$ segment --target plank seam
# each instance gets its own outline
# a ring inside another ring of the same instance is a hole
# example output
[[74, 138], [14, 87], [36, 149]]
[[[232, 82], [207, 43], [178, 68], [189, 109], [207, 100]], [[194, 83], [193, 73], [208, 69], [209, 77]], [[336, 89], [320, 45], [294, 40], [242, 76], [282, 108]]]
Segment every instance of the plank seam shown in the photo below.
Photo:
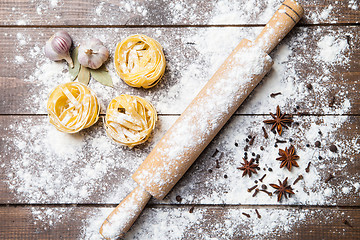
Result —
[[[1, 24], [0, 28], [199, 28], [222, 27], [264, 27], [266, 24], [223, 24], [215, 25], [217, 24], [207, 25], [5, 25]], [[312, 27], [325, 26], [323, 27], [332, 26], [360, 26], [360, 23], [325, 23], [309, 24], [299, 23], [294, 27]]]

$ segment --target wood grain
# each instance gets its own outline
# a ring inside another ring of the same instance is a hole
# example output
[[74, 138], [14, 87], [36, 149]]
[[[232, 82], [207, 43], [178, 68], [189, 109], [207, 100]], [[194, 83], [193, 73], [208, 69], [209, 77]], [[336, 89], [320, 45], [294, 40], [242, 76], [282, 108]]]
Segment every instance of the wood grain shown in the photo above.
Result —
[[[269, 126], [265, 126], [270, 137], [266, 140], [262, 135], [262, 121], [268, 118], [263, 116], [242, 116], [238, 115], [233, 117], [210, 144], [191, 168], [163, 201], [151, 201], [160, 204], [179, 204], [175, 196], [181, 196], [183, 204], [278, 204], [275, 197], [268, 197], [264, 194], [254, 198], [246, 190], [254, 185], [254, 181], [267, 174], [263, 184], [276, 183], [278, 179], [288, 177], [291, 185], [300, 173], [305, 179], [293, 186], [299, 194], [280, 204], [307, 205], [310, 198], [315, 205], [359, 206], [360, 202], [358, 195], [360, 190], [350, 184], [359, 180], [357, 174], [360, 170], [359, 148], [360, 116], [331, 116], [319, 117], [311, 116], [295, 117], [296, 124], [284, 132], [281, 138], [269, 131]], [[48, 123], [46, 116], [0, 116], [0, 125], [4, 127], [0, 132], [0, 154], [4, 171], [0, 174], [1, 183], [0, 188], [0, 203], [36, 203], [40, 204], [83, 203], [116, 204], [129, 193], [135, 185], [131, 175], [145, 158], [156, 143], [175, 120], [177, 116], [161, 116], [154, 135], [147, 143], [132, 150], [115, 144], [105, 134], [101, 120], [94, 126], [73, 137], [59, 133]], [[237, 169], [242, 161], [246, 139], [249, 134], [257, 137], [255, 142], [249, 149], [249, 155], [253, 152], [260, 155], [260, 171], [250, 179], [241, 177], [242, 172]], [[299, 166], [291, 171], [279, 168], [279, 162], [274, 159], [278, 157], [278, 148], [283, 149], [291, 144], [294, 145], [300, 157]], [[96, 167], [98, 163], [106, 167], [91, 179], [87, 177], [88, 167]], [[69, 187], [81, 188], [86, 187], [88, 193], [85, 197], [67, 191]], [[49, 183], [41, 185], [34, 178], [39, 175]], [[329, 147], [334, 143], [338, 149], [338, 154], [331, 153]], [[325, 184], [325, 180], [331, 173], [337, 177]], [[277, 148], [273, 146], [278, 138], [283, 139], [287, 143], [279, 143]], [[54, 194], [49, 191], [47, 185], [60, 190]], [[304, 172], [309, 160], [312, 164], [309, 173]], [[321, 148], [316, 148], [313, 143], [318, 139], [321, 143]], [[31, 175], [36, 184], [32, 185], [26, 175]], [[57, 187], [51, 184], [59, 180]], [[260, 146], [264, 146], [264, 151], [260, 151]], [[215, 150], [220, 152], [213, 157]], [[345, 191], [347, 198], [342, 197]], [[330, 130], [336, 126], [336, 131]], [[58, 173], [63, 175], [57, 178]], [[317, 134], [320, 129], [322, 134]], [[274, 169], [270, 173], [269, 168]], [[320, 161], [319, 156], [323, 157]]]
[[[360, 38], [359, 33], [360, 27], [344, 27], [331, 26], [327, 27], [305, 27], [295, 28], [272, 54], [275, 62], [273, 69], [239, 109], [238, 114], [266, 114], [276, 106], [279, 102], [283, 102], [288, 112], [295, 114], [299, 112], [309, 114], [337, 114], [349, 106], [348, 114], [360, 114], [360, 104], [358, 96], [360, 89], [360, 73], [359, 68], [360, 62]], [[89, 29], [79, 28], [71, 28], [67, 29], [73, 37], [76, 46], [83, 39], [91, 35], [100, 37], [112, 53], [118, 41], [134, 33], [142, 33], [157, 39], [164, 47], [167, 63], [165, 76], [156, 87], [146, 90], [129, 87], [117, 76], [114, 70], [111, 57], [107, 66], [113, 74], [115, 88], [103, 87], [92, 79], [89, 85], [97, 94], [104, 110], [111, 99], [121, 93], [139, 95], [151, 101], [160, 114], [180, 114], [200, 90], [237, 44], [242, 38], [254, 39], [262, 27], [232, 27], [228, 28], [145, 28], [123, 29], [93, 28], [90, 34]], [[58, 70], [53, 70], [54, 66], [44, 59], [42, 48], [44, 43], [54, 31], [53, 29], [26, 29], [0, 28], [2, 39], [0, 43], [0, 92], [0, 114], [46, 114], [44, 107], [49, 91], [58, 84], [69, 81], [66, 74], [60, 74], [67, 71], [65, 63], [59, 63]], [[329, 64], [321, 60], [317, 43], [328, 36], [334, 36], [334, 41], [349, 41], [349, 46], [341, 53], [346, 58]], [[282, 95], [272, 98], [269, 94], [282, 91]], [[334, 106], [329, 107], [331, 100], [335, 96]], [[312, 84], [313, 90], [306, 89], [307, 84]], [[24, 62], [18, 63], [17, 58], [23, 58]], [[221, 35], [232, 36], [224, 40]], [[300, 108], [297, 112], [292, 110], [297, 106]], [[58, 71], [60, 75], [54, 79]], [[49, 73], [51, 78], [47, 79]], [[48, 72], [48, 68], [53, 69]]]
[[[273, 1], [252, 1], [244, 6], [244, 2], [235, 0], [219, 2], [215, 0], [203, 1], [194, 3], [192, 0], [181, 0], [174, 2], [169, 0], [153, 1], [136, 1], [129, 3], [125, 1], [118, 1], [112, 0], [104, 2], [100, 0], [89, 1], [83, 0], [64, 0], [60, 2], [37, 1], [23, 0], [3, 0], [0, 4], [0, 25], [10, 26], [13, 25], [25, 25], [30, 26], [34, 25], [47, 27], [50, 26], [64, 26], [68, 25], [73, 26], [81, 25], [86, 26], [108, 26], [159, 25], [163, 26], [176, 25], [215, 25], [222, 24], [231, 25], [236, 24], [240, 25], [259, 24], [264, 24], [268, 21], [267, 16], [275, 11], [281, 3], [281, 0]], [[303, 24], [358, 23], [360, 16], [360, 10], [352, 7], [355, 5], [354, 1], [346, 0], [339, 1], [333, 0], [324, 1], [320, 0], [299, 0], [305, 10], [305, 16], [300, 23]]]
[[[231, 206], [225, 207], [207, 206], [194, 206], [193, 213], [189, 213], [190, 206], [183, 206], [163, 207], [147, 207], [125, 239], [143, 239], [139, 236], [146, 236], [150, 239], [155, 239], [160, 233], [168, 239], [204, 239], [208, 238], [225, 239], [252, 239], [262, 237], [266, 233], [267, 238], [278, 239], [346, 239], [351, 240], [360, 238], [360, 211], [356, 209], [313, 209], [285, 208], [273, 209], [266, 207], [251, 207]], [[12, 239], [84, 239], [92, 233], [95, 238], [99, 227], [96, 223], [97, 218], [105, 218], [106, 213], [111, 211], [111, 208], [91, 206], [83, 207], [72, 207], [0, 207], [0, 238], [5, 240]], [[277, 216], [286, 217], [291, 221], [298, 219], [299, 223], [294, 225], [290, 223], [290, 229], [283, 231], [283, 226], [276, 227], [264, 226], [264, 232], [257, 236], [253, 234], [258, 232], [255, 211], [257, 208], [262, 218], [271, 217], [276, 220]], [[55, 216], [61, 216], [59, 220], [55, 218], [53, 224], [43, 223], [36, 218], [48, 216], [43, 212], [47, 210], [53, 212]], [[242, 213], [249, 213], [251, 221], [255, 221], [255, 225], [248, 224], [249, 220]], [[353, 227], [349, 227], [342, 222], [345, 218]], [[154, 228], [154, 226], [160, 226], [165, 223], [167, 228]], [[35, 219], [31, 214], [36, 211]], [[87, 222], [91, 219], [91, 225]], [[182, 224], [178, 225], [180, 220]]]

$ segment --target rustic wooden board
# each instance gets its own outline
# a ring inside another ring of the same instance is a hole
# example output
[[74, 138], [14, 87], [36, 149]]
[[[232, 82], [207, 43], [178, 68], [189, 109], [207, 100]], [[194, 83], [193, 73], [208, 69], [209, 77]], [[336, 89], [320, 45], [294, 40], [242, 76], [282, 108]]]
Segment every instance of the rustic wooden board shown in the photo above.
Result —
[[[256, 216], [254, 207], [245, 207], [231, 206], [227, 207], [201, 206], [195, 206], [193, 213], [189, 213], [190, 206], [181, 206], [177, 207], [147, 207], [125, 239], [157, 239], [166, 235], [166, 239], [208, 239], [212, 238], [221, 239], [301, 239], [360, 239], [360, 211], [356, 209], [313, 209], [283, 208], [275, 209], [267, 207], [257, 208], [262, 218], [255, 221]], [[112, 208], [89, 207], [27, 207], [0, 207], [0, 238], [5, 240], [10, 239], [99, 239], [97, 232], [99, 224]], [[271, 218], [275, 220], [288, 217], [288, 221], [274, 222], [265, 227], [261, 222], [265, 218]], [[353, 227], [349, 227], [342, 222], [345, 218]], [[251, 214], [249, 219], [241, 213]], [[47, 220], [40, 221], [39, 217]], [[60, 216], [60, 220], [55, 218]], [[263, 230], [258, 230], [262, 226]]]
[[[106, 26], [113, 25], [119, 26], [126, 25], [141, 25], [145, 26], [150, 25], [206, 25], [211, 24], [215, 25], [220, 24], [265, 24], [271, 15], [283, 1], [279, 0], [257, 1], [253, 0], [248, 2], [231, 0], [227, 1], [218, 1], [214, 0], [208, 1], [195, 2], [191, 0], [180, 0], [175, 2], [168, 0], [155, 1], [147, 0], [127, 2], [128, 1], [103, 1], [99, 0], [91, 1], [80, 0], [72, 1], [68, 0], [56, 1], [4, 0], [0, 2], [0, 25], [39, 25], [43, 26], [56, 25], [84, 25], [88, 26], [95, 25], [102, 25]], [[323, 0], [299, 0], [305, 10], [305, 16], [301, 22], [303, 24], [326, 23], [359, 23], [360, 13], [356, 1], [346, 0], [339, 1], [335, 0], [321, 1]]]
[[[265, 126], [270, 138], [265, 139], [262, 132], [263, 120], [269, 116], [249, 116], [235, 115], [229, 122], [170, 193], [163, 201], [151, 201], [160, 204], [179, 204], [175, 196], [181, 196], [183, 204], [279, 204], [274, 196], [270, 198], [261, 191], [257, 197], [252, 197], [252, 193], [248, 193], [247, 189], [255, 185], [254, 181], [267, 174], [262, 184], [275, 183], [288, 177], [291, 185], [300, 173], [305, 179], [293, 186], [297, 193], [292, 198], [281, 203], [293, 205], [318, 205], [359, 206], [359, 178], [360, 167], [359, 154], [360, 116], [309, 116], [295, 117], [295, 124], [280, 137], [269, 131], [269, 126]], [[47, 116], [1, 116], [0, 147], [1, 168], [0, 203], [44, 203], [48, 204], [61, 203], [100, 203], [115, 204], [128, 194], [135, 185], [130, 176], [145, 158], [155, 144], [178, 116], [161, 116], [154, 135], [145, 145], [132, 149], [124, 148], [112, 142], [105, 134], [101, 119], [95, 126], [75, 135], [61, 134], [47, 122]], [[250, 178], [241, 176], [242, 172], [237, 169], [242, 161], [247, 135], [257, 136], [253, 144], [249, 149], [249, 155], [253, 152], [260, 155], [260, 173]], [[298, 162], [300, 166], [290, 171], [279, 168], [279, 162], [274, 159], [278, 156], [278, 148], [283, 149], [291, 144], [294, 145], [300, 158]], [[338, 153], [331, 153], [329, 148], [332, 143], [338, 147]], [[325, 180], [330, 173], [338, 177], [325, 184]], [[278, 143], [279, 147], [273, 147], [277, 139], [283, 139], [287, 143]], [[319, 139], [322, 148], [316, 148], [313, 143]], [[305, 172], [306, 165], [311, 161], [310, 173]], [[260, 146], [264, 146], [264, 151], [260, 151]], [[45, 181], [41, 186], [37, 181]], [[269, 185], [268, 190], [273, 191]], [[270, 173], [269, 168], [274, 169]]]
[[[275, 64], [272, 70], [237, 112], [241, 114], [266, 114], [281, 102], [285, 105], [287, 110], [294, 114], [298, 112], [310, 114], [360, 114], [360, 104], [358, 94], [360, 90], [360, 73], [359, 68], [360, 62], [360, 45], [359, 26], [340, 27], [335, 25], [325, 27], [301, 27], [295, 28], [272, 54]], [[166, 114], [180, 114], [227, 56], [242, 38], [254, 39], [262, 27], [236, 27], [218, 28], [118, 28], [114, 29], [104, 28], [95, 28], [90, 31], [83, 28], [67, 28], [77, 45], [81, 39], [97, 36], [109, 47], [112, 56], [117, 42], [133, 33], [143, 33], [157, 39], [163, 45], [168, 65], [165, 76], [158, 86], [148, 90], [130, 88], [115, 73], [111, 57], [107, 65], [113, 77], [115, 88], [104, 87], [91, 79], [90, 86], [98, 95], [104, 109], [113, 97], [121, 93], [140, 95], [150, 100], [155, 106], [159, 113]], [[0, 92], [0, 114], [46, 114], [45, 103], [50, 90], [58, 84], [68, 81], [67, 66], [63, 63], [56, 64], [45, 60], [42, 51], [44, 43], [56, 29], [16, 28], [0, 28], [0, 35], [2, 39], [0, 43]], [[336, 41], [342, 41], [348, 44], [336, 61], [331, 63], [322, 61], [319, 57], [321, 53], [317, 43], [329, 37]], [[282, 91], [282, 95], [272, 98], [269, 94]], [[330, 107], [331, 97], [335, 96], [334, 106]], [[305, 87], [310, 83], [314, 86], [311, 91]], [[297, 106], [300, 108], [297, 112], [292, 110]]]

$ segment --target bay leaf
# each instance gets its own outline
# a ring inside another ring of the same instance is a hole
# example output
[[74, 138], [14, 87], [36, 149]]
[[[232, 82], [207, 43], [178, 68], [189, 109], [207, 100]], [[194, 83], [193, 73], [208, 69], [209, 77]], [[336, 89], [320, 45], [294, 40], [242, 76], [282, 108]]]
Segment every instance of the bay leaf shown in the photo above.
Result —
[[106, 65], [102, 65], [100, 68], [96, 69], [90, 69], [92, 77], [97, 81], [102, 84], [106, 86], [114, 87], [113, 86], [113, 84], [112, 79], [108, 71], [105, 66]]
[[85, 84], [86, 85], [88, 85], [90, 78], [90, 72], [89, 68], [85, 67], [81, 65], [80, 70], [78, 76], [78, 81]]
[[74, 48], [71, 54], [71, 57], [73, 61], [74, 66], [73, 68], [69, 67], [69, 72], [71, 76], [71, 80], [74, 81], [78, 75], [80, 70], [80, 64], [78, 60], [78, 48], [80, 47], [76, 47], [75, 50]]

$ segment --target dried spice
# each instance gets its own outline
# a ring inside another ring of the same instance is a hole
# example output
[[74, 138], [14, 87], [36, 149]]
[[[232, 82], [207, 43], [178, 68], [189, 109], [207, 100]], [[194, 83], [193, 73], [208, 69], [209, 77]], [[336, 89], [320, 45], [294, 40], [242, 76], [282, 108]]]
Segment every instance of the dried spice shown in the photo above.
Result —
[[267, 139], [268, 137], [268, 135], [265, 128], [263, 126], [262, 129], [264, 134], [264, 138]]
[[259, 180], [261, 183], [263, 180], [266, 176], [266, 174], [264, 174]]
[[181, 202], [182, 201], [182, 197], [178, 195], [177, 197], [176, 195], [176, 200], [177, 202]]
[[291, 185], [287, 185], [287, 182], [288, 178], [287, 178], [282, 182], [279, 180], [278, 179], [279, 185], [274, 184], [270, 184], [270, 186], [276, 189], [274, 192], [274, 193], [278, 195], [278, 201], [279, 203], [284, 195], [287, 200], [287, 193], [290, 197], [291, 194], [295, 194], [292, 190]]
[[256, 208], [255, 211], [257, 215], [257, 216], [260, 220], [261, 216]]
[[194, 209], [194, 206], [193, 206], [189, 209], [189, 213], [193, 213]]
[[309, 162], [305, 170], [307, 173], [311, 170], [310, 169], [311, 162]]
[[263, 192], [264, 192], [270, 196], [272, 196], [272, 193], [267, 191], [268, 190], [261, 189], [263, 190], [259, 190]]
[[286, 117], [286, 113], [281, 114], [280, 108], [281, 107], [277, 106], [276, 111], [276, 115], [270, 112], [270, 115], [274, 118], [270, 120], [264, 120], [263, 122], [267, 124], [273, 124], [271, 128], [271, 130], [275, 130], [275, 126], [277, 131], [280, 136], [282, 135], [283, 127], [286, 128], [288, 128], [289, 127], [285, 125], [288, 124], [289, 124], [294, 121], [293, 120], [289, 118]]
[[335, 145], [331, 145], [329, 149], [331, 150], [329, 151], [336, 153], [337, 151], [337, 147]]
[[276, 143], [286, 143], [288, 141], [284, 140], [276, 139]]
[[215, 157], [219, 151], [218, 150], [217, 148], [214, 153], [213, 153], [211, 157]]
[[312, 90], [313, 88], [312, 84], [308, 83], [306, 86], [308, 90]]
[[315, 147], [320, 148], [321, 146], [321, 145], [320, 141], [316, 141], [315, 143]]
[[270, 97], [274, 98], [278, 95], [281, 95], [281, 92], [276, 92], [278, 93], [272, 93], [271, 92]]
[[256, 187], [254, 194], [253, 193], [252, 197], [255, 197], [259, 191], [258, 187], [257, 189]]
[[248, 192], [250, 192], [258, 186], [259, 185], [256, 185], [250, 188], [248, 188]]
[[291, 144], [290, 148], [285, 148], [285, 151], [281, 149], [279, 149], [279, 154], [281, 157], [275, 159], [281, 161], [282, 161], [280, 167], [281, 168], [283, 168], [285, 165], [290, 172], [292, 167], [292, 166], [299, 167], [299, 166], [296, 161], [298, 158], [299, 160], [299, 156], [295, 155], [295, 149]]
[[328, 183], [331, 179], [335, 178], [333, 177], [336, 177], [331, 174], [328, 174], [330, 175], [326, 178], [325, 183]]
[[250, 218], [250, 215], [246, 213], [241, 213], [244, 215], [249, 218]]
[[240, 163], [244, 166], [236, 168], [243, 171], [243, 172], [242, 176], [249, 175], [247, 176], [251, 177], [252, 173], [257, 173], [256, 169], [258, 166], [258, 164], [253, 164], [254, 160], [254, 159], [249, 160], [251, 161], [247, 161], [247, 160], [243, 158], [244, 162], [245, 163]]
[[335, 96], [331, 96], [330, 99], [329, 103], [329, 107], [333, 107], [336, 99], [335, 100]]
[[249, 142], [249, 145], [253, 145], [254, 141], [256, 136], [255, 136], [251, 138]]
[[299, 175], [297, 179], [294, 181], [293, 185], [294, 185], [299, 181], [304, 178], [303, 177], [302, 175]]
[[220, 165], [218, 160], [216, 160], [216, 166], [214, 167], [219, 168], [220, 168]]

